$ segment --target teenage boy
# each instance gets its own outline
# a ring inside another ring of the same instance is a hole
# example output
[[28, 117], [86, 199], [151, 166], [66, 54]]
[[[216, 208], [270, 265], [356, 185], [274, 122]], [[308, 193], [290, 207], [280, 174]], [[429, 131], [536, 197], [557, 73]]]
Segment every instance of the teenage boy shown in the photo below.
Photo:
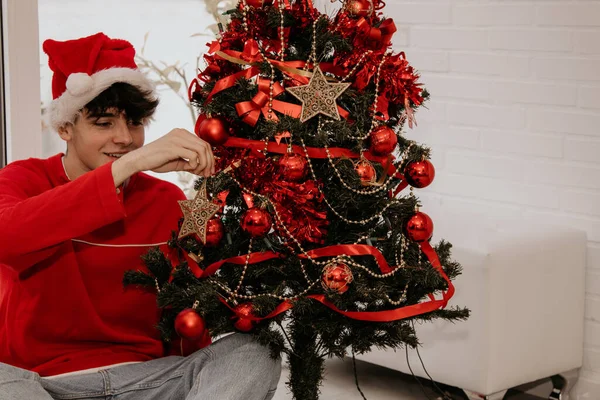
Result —
[[48, 40], [43, 45], [53, 72], [53, 101], [49, 109], [50, 123], [66, 143], [67, 152], [45, 159], [31, 159], [13, 162], [0, 171], [0, 400], [98, 399], [145, 400], [271, 399], [280, 377], [280, 361], [270, 357], [269, 351], [246, 335], [233, 334], [212, 344], [207, 336], [198, 347], [205, 347], [188, 356], [167, 356], [155, 327], [160, 317], [154, 295], [137, 290], [122, 289], [122, 276], [127, 269], [144, 269], [141, 258], [151, 247], [166, 243], [181, 216], [177, 201], [186, 198], [176, 186], [142, 173], [148, 169], [156, 172], [187, 171], [207, 177], [215, 172], [211, 146], [186, 130], [176, 129], [150, 144], [144, 146], [144, 128], [158, 104], [152, 85], [138, 69], [134, 61], [135, 50], [130, 43], [99, 33], [89, 37], [63, 42]]

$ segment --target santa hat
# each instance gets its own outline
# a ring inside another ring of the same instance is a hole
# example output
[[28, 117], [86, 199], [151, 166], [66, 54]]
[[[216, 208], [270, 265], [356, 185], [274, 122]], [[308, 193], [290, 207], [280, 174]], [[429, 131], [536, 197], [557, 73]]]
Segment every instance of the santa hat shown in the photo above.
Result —
[[134, 61], [135, 51], [132, 45], [128, 41], [117, 39], [112, 39], [102, 33], [79, 39], [61, 42], [53, 40], [46, 40], [43, 44], [43, 50], [49, 57], [49, 67], [54, 72], [52, 83], [53, 100], [48, 109], [49, 124], [56, 129], [68, 122], [72, 122], [77, 112], [101, 93], [115, 83], [120, 82], [128, 83], [144, 91], [154, 92], [154, 85], [141, 72]]

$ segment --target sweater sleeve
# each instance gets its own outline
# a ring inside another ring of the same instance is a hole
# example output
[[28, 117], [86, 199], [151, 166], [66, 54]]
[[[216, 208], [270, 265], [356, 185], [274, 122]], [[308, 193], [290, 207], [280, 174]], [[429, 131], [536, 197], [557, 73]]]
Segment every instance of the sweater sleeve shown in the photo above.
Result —
[[19, 166], [9, 166], [0, 171], [0, 238], [0, 262], [6, 264], [21, 273], [42, 260], [51, 256], [63, 242], [90, 232], [121, 219], [126, 216], [121, 194], [116, 193], [110, 162], [66, 184], [38, 193], [42, 185], [47, 184], [35, 171]]

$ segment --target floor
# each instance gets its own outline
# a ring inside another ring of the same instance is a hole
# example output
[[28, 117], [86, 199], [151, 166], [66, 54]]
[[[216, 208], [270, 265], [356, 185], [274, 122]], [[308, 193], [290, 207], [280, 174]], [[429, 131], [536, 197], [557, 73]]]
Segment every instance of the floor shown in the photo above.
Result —
[[[357, 368], [360, 387], [367, 400], [442, 400], [441, 394], [435, 390], [429, 381], [422, 381], [423, 387], [419, 385], [413, 377], [393, 370], [357, 360]], [[351, 359], [342, 360], [332, 359], [326, 362], [326, 374], [321, 391], [320, 400], [364, 400], [356, 387]], [[292, 396], [286, 384], [288, 372], [284, 362], [284, 368], [278, 388], [273, 400], [291, 400]], [[534, 400], [543, 399], [526, 393], [511, 391], [506, 395], [505, 400]], [[463, 400], [467, 399], [458, 389], [441, 385], [441, 389], [451, 396], [452, 400]]]

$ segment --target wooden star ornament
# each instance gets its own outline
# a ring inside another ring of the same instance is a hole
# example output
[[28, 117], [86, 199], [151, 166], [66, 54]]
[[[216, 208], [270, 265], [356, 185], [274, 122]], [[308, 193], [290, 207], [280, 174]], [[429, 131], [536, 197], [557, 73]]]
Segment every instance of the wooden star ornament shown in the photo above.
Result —
[[334, 119], [340, 120], [340, 116], [338, 110], [336, 100], [352, 83], [329, 83], [317, 64], [308, 85], [290, 87], [285, 89], [302, 102], [302, 112], [300, 118], [301, 122], [304, 122], [319, 114], [322, 114]]
[[203, 243], [206, 243], [206, 229], [208, 221], [213, 217], [220, 208], [220, 206], [208, 200], [206, 188], [206, 182], [205, 180], [193, 200], [182, 200], [178, 201], [180, 207], [184, 216], [184, 221], [181, 227], [178, 238], [182, 238], [195, 233]]

